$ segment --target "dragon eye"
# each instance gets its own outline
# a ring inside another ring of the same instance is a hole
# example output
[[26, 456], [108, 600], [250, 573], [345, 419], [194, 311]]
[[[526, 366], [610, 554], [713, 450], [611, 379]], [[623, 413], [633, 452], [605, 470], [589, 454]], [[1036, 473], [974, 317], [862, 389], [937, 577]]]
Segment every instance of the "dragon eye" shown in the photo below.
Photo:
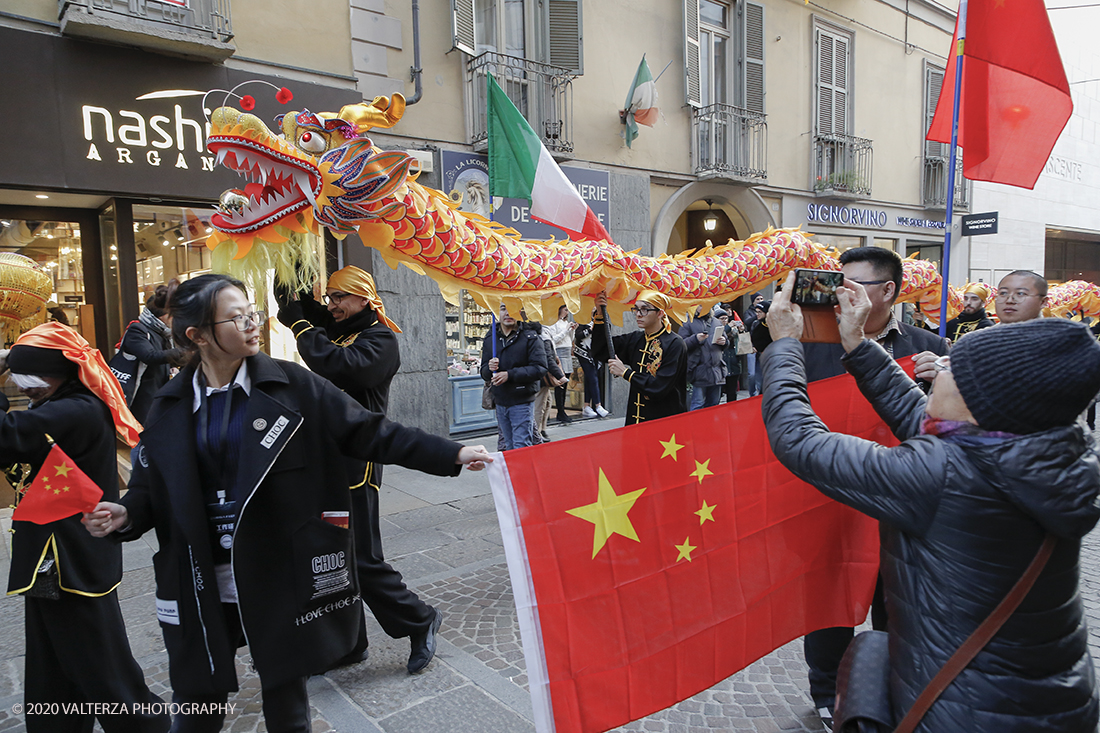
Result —
[[298, 137], [298, 147], [304, 150], [312, 153], [316, 153], [324, 151], [326, 147], [326, 141], [324, 137], [314, 132], [306, 131]]

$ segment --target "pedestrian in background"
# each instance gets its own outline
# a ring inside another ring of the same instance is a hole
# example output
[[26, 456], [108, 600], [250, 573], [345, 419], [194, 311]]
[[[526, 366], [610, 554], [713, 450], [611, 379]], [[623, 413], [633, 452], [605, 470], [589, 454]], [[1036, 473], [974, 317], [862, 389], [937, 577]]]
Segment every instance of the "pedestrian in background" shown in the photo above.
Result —
[[592, 324], [579, 324], [574, 333], [574, 353], [581, 368], [584, 381], [585, 406], [582, 412], [582, 416], [603, 418], [611, 414], [602, 405], [598, 375], [600, 366], [594, 359], [591, 352], [592, 334]]
[[690, 411], [719, 404], [726, 377], [726, 366], [724, 358], [724, 352], [727, 342], [724, 329], [717, 319], [717, 312], [725, 313], [716, 305], [713, 310], [703, 313], [701, 308], [697, 310], [695, 318], [681, 326], [679, 334], [684, 341], [687, 358], [687, 378], [692, 387]]
[[187, 361], [189, 354], [184, 350], [174, 345], [171, 335], [171, 319], [167, 311], [169, 298], [179, 283], [174, 278], [170, 283], [158, 285], [155, 291], [147, 300], [138, 320], [128, 326], [120, 343], [119, 350], [140, 362], [138, 369], [132, 378], [136, 381], [129, 403], [130, 409], [139, 422], [144, 422], [155, 395], [168, 381], [174, 368], [181, 366]]
[[526, 320], [526, 313], [520, 310], [524, 320], [521, 326], [530, 329], [539, 335], [542, 343], [547, 364], [547, 373], [542, 379], [533, 404], [532, 444], [536, 445], [551, 441], [546, 431], [551, 403], [550, 394], [552, 389], [566, 385], [569, 380], [564, 373], [553, 344], [553, 340], [548, 330], [540, 323]]
[[490, 382], [496, 411], [497, 422], [506, 450], [532, 445], [532, 425], [533, 403], [543, 377], [548, 371], [545, 352], [541, 337], [531, 330], [518, 327], [518, 322], [502, 304], [497, 327], [488, 332], [483, 340], [480, 373], [483, 380]]
[[[371, 275], [358, 267], [348, 266], [333, 273], [328, 280], [322, 306], [308, 289], [292, 299], [285, 293], [276, 294], [280, 307], [277, 319], [295, 335], [297, 349], [306, 365], [315, 373], [328, 380], [369, 411], [386, 414], [391, 381], [400, 368], [399, 327], [388, 317]], [[442, 614], [407, 588], [400, 573], [385, 561], [380, 528], [379, 496], [383, 473], [382, 464], [349, 459], [351, 518], [355, 541], [356, 570], [362, 598], [389, 637], [411, 639], [407, 670], [411, 675], [424, 670], [434, 655]], [[358, 642], [350, 654], [335, 664], [340, 667], [366, 658], [368, 645], [365, 620], [361, 620]]]
[[[562, 370], [568, 378], [573, 372], [572, 360], [572, 352], [573, 332], [577, 327], [576, 322], [569, 319], [569, 309], [563, 304], [558, 310], [558, 319], [546, 327], [553, 340], [555, 351], [560, 362]], [[565, 413], [566, 385], [555, 386], [556, 420], [563, 424], [568, 424], [573, 420]]]
[[724, 392], [727, 402], [737, 401], [738, 392], [741, 373], [740, 358], [738, 352], [738, 336], [743, 328], [743, 324], [739, 319], [731, 324], [729, 313], [737, 313], [723, 309], [716, 312], [719, 320], [723, 326], [726, 342], [723, 352], [723, 360], [726, 366], [726, 377], [724, 387]]
[[[266, 317], [249, 302], [243, 283], [223, 275], [205, 274], [182, 283], [170, 300], [174, 339], [197, 353], [194, 361], [155, 397], [127, 494], [118, 502], [102, 502], [83, 520], [94, 537], [118, 532], [121, 540], [133, 540], [155, 528], [159, 547], [155, 560], [158, 617], [168, 653], [173, 702], [187, 705], [188, 712], [176, 716], [173, 729], [179, 733], [220, 731], [228, 693], [237, 690], [235, 649], [247, 643], [263, 691], [263, 712], [268, 731], [307, 733], [311, 728], [306, 679], [325, 671], [355, 648], [362, 612], [357, 576], [347, 564], [354, 555], [354, 529], [349, 526], [350, 496], [347, 458], [399, 464], [435, 475], [457, 475], [464, 463], [476, 469], [491, 459], [481, 446], [472, 448], [388, 421], [382, 414], [367, 410], [327, 380], [293, 363], [275, 360], [259, 351], [260, 326]], [[203, 704], [217, 712], [195, 712]]]

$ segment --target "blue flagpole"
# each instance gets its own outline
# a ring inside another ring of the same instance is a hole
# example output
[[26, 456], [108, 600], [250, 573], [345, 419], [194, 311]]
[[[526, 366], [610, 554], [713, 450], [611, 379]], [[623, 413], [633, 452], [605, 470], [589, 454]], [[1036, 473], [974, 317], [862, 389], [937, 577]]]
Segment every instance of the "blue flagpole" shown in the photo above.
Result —
[[954, 85], [951, 141], [950, 145], [944, 249], [941, 293], [939, 333], [941, 338], [946, 337], [947, 309], [949, 286], [948, 280], [950, 259], [957, 152], [958, 127], [962, 76], [964, 42], [966, 33], [967, 0], [960, 0], [957, 47], [953, 50], [956, 55], [956, 63]]

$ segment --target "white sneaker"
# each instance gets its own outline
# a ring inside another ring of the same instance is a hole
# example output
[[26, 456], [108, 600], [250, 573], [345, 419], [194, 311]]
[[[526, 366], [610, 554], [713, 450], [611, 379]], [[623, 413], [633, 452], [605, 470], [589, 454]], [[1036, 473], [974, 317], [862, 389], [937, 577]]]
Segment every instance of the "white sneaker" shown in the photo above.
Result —
[[586, 405], [583, 409], [581, 415], [586, 418], [593, 418], [597, 417], [597, 413], [591, 409], [592, 408]]
[[597, 406], [595, 411], [598, 416], [602, 418], [606, 417], [611, 413], [601, 406]]

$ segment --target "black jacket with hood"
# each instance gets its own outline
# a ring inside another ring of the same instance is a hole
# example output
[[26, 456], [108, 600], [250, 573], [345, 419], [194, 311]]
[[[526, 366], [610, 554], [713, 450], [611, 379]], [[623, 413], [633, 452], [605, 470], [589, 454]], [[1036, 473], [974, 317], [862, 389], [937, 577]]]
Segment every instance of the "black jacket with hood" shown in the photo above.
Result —
[[813, 413], [807, 395], [802, 345], [792, 338], [773, 342], [763, 354], [763, 412], [774, 453], [791, 471], [832, 498], [880, 521], [881, 569], [890, 621], [890, 692], [895, 715], [901, 718], [943, 664], [999, 603], [1023, 573], [1049, 531], [1058, 538], [1053, 555], [1025, 600], [990, 642], [943, 693], [918, 726], [919, 733], [1032, 733], [1036, 731], [1095, 732], [1098, 718], [1098, 698], [1082, 603], [1078, 592], [1080, 543], [1100, 518], [1100, 457], [1092, 440], [1079, 424], [1011, 438], [984, 436], [939, 437], [919, 434], [927, 398], [878, 345], [866, 340], [844, 359], [863, 393], [903, 444], [893, 448], [829, 431]]

